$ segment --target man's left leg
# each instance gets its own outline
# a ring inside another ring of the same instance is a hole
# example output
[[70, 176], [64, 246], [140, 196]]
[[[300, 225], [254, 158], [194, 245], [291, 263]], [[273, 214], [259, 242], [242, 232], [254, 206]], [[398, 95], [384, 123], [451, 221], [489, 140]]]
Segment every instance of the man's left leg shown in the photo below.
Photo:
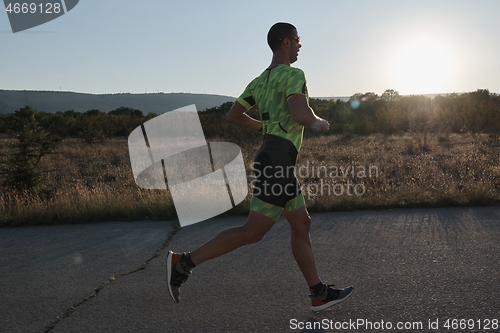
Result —
[[334, 289], [332, 285], [327, 285], [321, 282], [317, 271], [310, 235], [311, 218], [308, 213], [305, 204], [301, 207], [291, 211], [286, 211], [281, 214], [288, 220], [291, 227], [291, 242], [292, 252], [297, 263], [309, 287], [310, 295], [312, 302], [311, 310], [315, 311], [319, 311], [346, 300], [353, 293], [353, 286], [342, 289]]
[[310, 232], [311, 220], [305, 205], [302, 207], [292, 211], [283, 212], [282, 215], [286, 218], [290, 225], [291, 229], [291, 246], [293, 255], [305, 279], [309, 286], [313, 286], [321, 282], [317, 270], [310, 237]]

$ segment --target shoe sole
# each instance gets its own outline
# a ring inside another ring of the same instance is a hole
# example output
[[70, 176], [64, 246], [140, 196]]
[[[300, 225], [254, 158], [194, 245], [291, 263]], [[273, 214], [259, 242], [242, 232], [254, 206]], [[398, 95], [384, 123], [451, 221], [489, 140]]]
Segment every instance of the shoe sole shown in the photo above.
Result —
[[331, 301], [320, 306], [312, 307], [311, 306], [311, 310], [317, 312], [325, 309], [336, 304], [338, 304], [346, 300], [350, 297], [354, 290], [353, 288], [349, 294], [344, 297], [344, 298]]
[[175, 299], [174, 295], [173, 294], [171, 285], [172, 267], [172, 262], [173, 252], [171, 251], [170, 250], [167, 256], [166, 271], [167, 269], [167, 282], [169, 293], [172, 299], [177, 303], [179, 303], [179, 301]]

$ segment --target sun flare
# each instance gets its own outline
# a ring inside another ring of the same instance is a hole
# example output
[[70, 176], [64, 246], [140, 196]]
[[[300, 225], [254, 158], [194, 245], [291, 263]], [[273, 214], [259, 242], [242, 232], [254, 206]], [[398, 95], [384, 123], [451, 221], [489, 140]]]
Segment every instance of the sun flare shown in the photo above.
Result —
[[391, 65], [393, 70], [393, 74], [395, 79], [395, 86], [402, 94], [417, 94], [446, 93], [452, 85], [456, 72], [456, 56], [445, 42], [427, 39], [413, 40], [401, 46], [399, 50], [395, 52], [395, 56]]

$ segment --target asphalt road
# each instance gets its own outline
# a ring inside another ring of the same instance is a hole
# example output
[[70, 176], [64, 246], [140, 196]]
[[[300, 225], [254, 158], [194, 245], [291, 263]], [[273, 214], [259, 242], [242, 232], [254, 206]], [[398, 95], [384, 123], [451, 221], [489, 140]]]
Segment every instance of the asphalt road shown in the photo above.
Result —
[[165, 260], [168, 249], [179, 252], [192, 250], [224, 228], [244, 223], [245, 218], [217, 218], [183, 228], [174, 234], [170, 222], [107, 223], [87, 225], [0, 229], [0, 297], [0, 332], [320, 332], [500, 332], [500, 207], [482, 207], [477, 208], [390, 210], [312, 214], [313, 224], [311, 235], [321, 276], [324, 281], [339, 286], [353, 285], [356, 289], [350, 299], [343, 303], [318, 313], [310, 312], [307, 288], [291, 254], [289, 243], [289, 228], [285, 220], [279, 220], [263, 240], [201, 265], [195, 269], [181, 291], [181, 304], [176, 304], [169, 298], [165, 282]]

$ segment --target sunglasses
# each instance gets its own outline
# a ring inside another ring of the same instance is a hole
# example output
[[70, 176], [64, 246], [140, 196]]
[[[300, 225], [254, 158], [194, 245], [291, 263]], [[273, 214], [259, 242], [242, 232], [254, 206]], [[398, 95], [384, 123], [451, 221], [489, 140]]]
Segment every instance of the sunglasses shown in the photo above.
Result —
[[297, 41], [297, 43], [301, 44], [300, 43], [300, 36], [297, 36], [293, 37], [286, 37], [279, 40], [281, 41], [285, 39], [293, 39]]

